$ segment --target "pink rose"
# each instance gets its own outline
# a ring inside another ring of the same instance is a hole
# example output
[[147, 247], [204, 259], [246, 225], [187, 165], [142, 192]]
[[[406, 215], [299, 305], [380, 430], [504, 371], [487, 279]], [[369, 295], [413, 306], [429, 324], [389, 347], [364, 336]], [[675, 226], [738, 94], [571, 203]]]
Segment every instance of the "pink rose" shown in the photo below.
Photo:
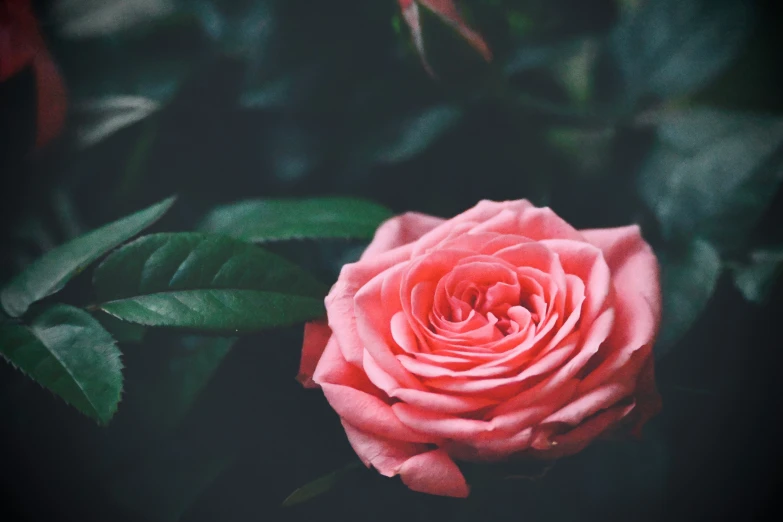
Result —
[[654, 381], [652, 347], [660, 319], [660, 293], [657, 260], [636, 226], [578, 231], [547, 208], [537, 208], [525, 201], [483, 202], [450, 220], [410, 212], [384, 222], [359, 261], [345, 266], [326, 299], [328, 324], [315, 322], [306, 326], [299, 380], [306, 386], [320, 386], [328, 401], [340, 417], [350, 443], [363, 462], [387, 476], [399, 475], [412, 490], [456, 497], [467, 496], [469, 488], [455, 461], [496, 461], [518, 455], [548, 459], [577, 453], [598, 437], [626, 429], [638, 434], [643, 424], [661, 408]]

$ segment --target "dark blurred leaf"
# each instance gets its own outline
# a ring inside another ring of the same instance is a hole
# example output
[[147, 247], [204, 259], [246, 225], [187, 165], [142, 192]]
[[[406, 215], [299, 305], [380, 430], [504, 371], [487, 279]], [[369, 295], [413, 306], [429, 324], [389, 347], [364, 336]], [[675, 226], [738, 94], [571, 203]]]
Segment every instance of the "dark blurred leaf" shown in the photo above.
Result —
[[344, 467], [321, 477], [297, 489], [288, 496], [283, 502], [283, 507], [289, 507], [306, 502], [329, 491], [338, 485], [341, 480], [349, 473], [362, 467], [361, 462], [352, 462]]
[[593, 70], [599, 54], [599, 45], [596, 39], [583, 39], [575, 44], [575, 50], [562, 59], [554, 63], [553, 68], [557, 78], [568, 94], [572, 102], [577, 105], [584, 105], [591, 99], [593, 92]]
[[512, 75], [531, 70], [544, 67], [573, 53], [575, 47], [580, 44], [576, 42], [569, 42], [565, 44], [556, 45], [524, 45], [510, 55], [504, 67], [504, 72], [508, 75]]
[[327, 289], [307, 273], [284, 259], [253, 245], [232, 238], [194, 233], [177, 233], [145, 236], [127, 245], [107, 258], [95, 271], [94, 283], [101, 301], [100, 308], [120, 319], [149, 326], [168, 326], [227, 332], [252, 331], [278, 326], [284, 326], [320, 316], [323, 311], [322, 299]]
[[249, 333], [271, 328], [289, 326], [324, 316], [323, 299], [273, 292], [237, 289], [204, 289], [175, 291], [145, 295], [107, 302], [100, 305], [101, 309], [121, 320], [148, 326], [171, 327], [222, 333]]
[[783, 175], [783, 119], [769, 116], [700, 109], [672, 116], [662, 121], [657, 132], [657, 144], [643, 166], [638, 179], [638, 186], [642, 198], [655, 213], [666, 237], [697, 234], [708, 239], [721, 250], [737, 246], [754, 226], [773, 197]]
[[707, 242], [697, 238], [682, 251], [673, 250], [664, 252], [659, 256], [662, 272], [663, 316], [659, 334], [655, 347], [656, 359], [666, 355], [680, 337], [684, 335], [704, 310], [714, 291], [721, 271], [721, 262], [718, 252]]
[[73, 101], [70, 120], [82, 145], [91, 145], [165, 107], [179, 91], [185, 80], [206, 52], [197, 27], [181, 20], [170, 25], [131, 31], [117, 36], [64, 41], [58, 48], [58, 57], [69, 87], [69, 98]]
[[168, 360], [168, 371], [160, 385], [149, 391], [148, 406], [144, 411], [144, 416], [150, 419], [153, 424], [164, 430], [173, 428], [181, 422], [193, 405], [237, 340], [236, 338], [192, 336], [184, 336], [172, 356]]
[[733, 0], [642, 0], [637, 8], [627, 7], [610, 40], [610, 50], [616, 60], [624, 81], [623, 95], [631, 104], [646, 94], [668, 97], [690, 94], [705, 85], [736, 57], [751, 25], [749, 2]]
[[161, 106], [158, 101], [141, 96], [130, 96], [108, 96], [103, 98], [91, 100], [82, 103], [77, 107], [81, 112], [78, 133], [79, 140], [82, 145], [89, 146], [99, 142], [119, 130], [143, 119], [157, 111]]
[[261, 59], [269, 56], [268, 49], [277, 28], [277, 20], [274, 3], [267, 0], [232, 0], [228, 1], [212, 0], [188, 0], [183, 3], [184, 7], [195, 15], [200, 22], [203, 30], [219, 47], [226, 54], [245, 58], [257, 67], [262, 65]]
[[236, 448], [226, 447], [197, 449], [171, 444], [150, 451], [132, 468], [123, 472], [116, 472], [110, 486], [110, 497], [119, 505], [151, 522], [177, 522], [202, 493], [232, 464], [236, 457]]
[[750, 259], [748, 263], [733, 267], [734, 282], [745, 298], [756, 303], [764, 303], [777, 279], [783, 271], [783, 249], [771, 249], [769, 250], [759, 250], [750, 253]]
[[373, 143], [369, 148], [374, 160], [383, 163], [395, 163], [407, 161], [424, 151], [447, 132], [456, 126], [461, 119], [462, 113], [457, 107], [443, 105], [429, 108], [411, 117], [395, 122], [384, 129], [373, 138]]
[[258, 109], [276, 109], [301, 105], [306, 100], [319, 91], [319, 81], [325, 72], [318, 64], [308, 64], [283, 73], [277, 77], [269, 78], [254, 69], [248, 72], [239, 101], [243, 107]]
[[174, 198], [169, 198], [146, 209], [104, 226], [52, 250], [34, 262], [2, 289], [0, 297], [3, 307], [11, 316], [17, 317], [23, 314], [31, 304], [58, 291], [73, 277], [102, 255], [135, 235], [158, 220], [174, 204]]
[[223, 234], [244, 240], [257, 242], [304, 238], [371, 238], [380, 224], [391, 216], [391, 211], [381, 206], [367, 201], [347, 198], [319, 198], [296, 200], [250, 200], [218, 207], [208, 214], [198, 228], [204, 231]]
[[547, 132], [547, 138], [549, 142], [569, 159], [576, 171], [588, 177], [601, 177], [610, 173], [613, 148], [617, 135], [616, 127], [589, 128], [554, 127]]
[[239, 289], [268, 291], [319, 298], [326, 294], [327, 289], [305, 271], [282, 258], [251, 244], [228, 237], [195, 233], [162, 233], [142, 237], [126, 245], [114, 252], [95, 269], [94, 282], [99, 301], [109, 301], [148, 294], [181, 290], [216, 289]]
[[29, 327], [21, 324], [0, 324], [0, 352], [10, 363], [44, 387], [50, 390], [83, 413], [101, 424], [107, 424], [116, 412], [122, 390], [122, 368], [121, 355], [111, 335], [88, 313], [80, 309], [64, 305], [55, 305], [35, 317]]
[[53, 4], [54, 15], [60, 29], [60, 33], [65, 37], [78, 38], [102, 36], [129, 29], [164, 17], [174, 12], [176, 0], [59, 0]]

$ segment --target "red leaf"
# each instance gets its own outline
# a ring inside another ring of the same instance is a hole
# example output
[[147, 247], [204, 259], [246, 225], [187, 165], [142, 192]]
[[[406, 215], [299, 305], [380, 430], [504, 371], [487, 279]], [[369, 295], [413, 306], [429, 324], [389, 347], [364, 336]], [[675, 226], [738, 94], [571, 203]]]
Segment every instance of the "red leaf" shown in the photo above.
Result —
[[473, 30], [468, 26], [460, 15], [453, 0], [398, 0], [402, 13], [411, 32], [413, 42], [422, 60], [425, 69], [433, 76], [432, 70], [427, 61], [424, 46], [419, 15], [419, 4], [427, 8], [459, 32], [461, 36], [483, 56], [485, 60], [491, 61], [492, 55], [488, 46], [479, 33]]
[[29, 66], [33, 68], [36, 79], [37, 91], [37, 125], [36, 146], [40, 147], [56, 136], [62, 129], [64, 123], [67, 101], [65, 88], [56, 66], [47, 50], [36, 19], [30, 5], [29, 0], [0, 0], [0, 82], [4, 81]]

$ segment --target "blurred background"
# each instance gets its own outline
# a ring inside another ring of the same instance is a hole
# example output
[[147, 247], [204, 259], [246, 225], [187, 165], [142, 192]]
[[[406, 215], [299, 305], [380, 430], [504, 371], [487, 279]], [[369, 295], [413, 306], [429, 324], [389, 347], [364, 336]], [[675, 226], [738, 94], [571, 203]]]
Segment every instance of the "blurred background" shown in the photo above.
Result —
[[[401, 213], [408, 209], [449, 218], [483, 199], [526, 199], [552, 208], [579, 229], [639, 223], [662, 259], [668, 321], [656, 368], [665, 407], [639, 442], [599, 443], [577, 456], [561, 461], [540, 480], [495, 481], [478, 487], [468, 501], [422, 496], [372, 472], [352, 471], [331, 491], [301, 506], [280, 507], [293, 490], [356, 459], [321, 393], [302, 389], [296, 381], [302, 327], [232, 339], [186, 336], [164, 331], [124, 339], [125, 390], [119, 412], [108, 427], [99, 427], [5, 363], [0, 364], [0, 505], [10, 520], [53, 520], [170, 522], [276, 520], [666, 520], [765, 519], [773, 514], [773, 477], [780, 464], [780, 334], [772, 327], [780, 316], [783, 291], [774, 278], [783, 262], [783, 198], [778, 189], [783, 173], [783, 47], [774, 0], [466, 0], [457, 4], [465, 25], [480, 34], [493, 54], [490, 61], [432, 6], [449, 2], [417, 2], [426, 66], [396, 0], [41, 0], [0, 0], [0, 149], [2, 242], [0, 281], [5, 281], [40, 254], [86, 231], [176, 193], [179, 202], [155, 230], [192, 230], [215, 206], [249, 198], [343, 195], [368, 198]], [[357, 257], [365, 243], [344, 240], [279, 243], [272, 248], [332, 284], [341, 266]], [[73, 303], [89, 303], [88, 282], [78, 280], [65, 293]]]

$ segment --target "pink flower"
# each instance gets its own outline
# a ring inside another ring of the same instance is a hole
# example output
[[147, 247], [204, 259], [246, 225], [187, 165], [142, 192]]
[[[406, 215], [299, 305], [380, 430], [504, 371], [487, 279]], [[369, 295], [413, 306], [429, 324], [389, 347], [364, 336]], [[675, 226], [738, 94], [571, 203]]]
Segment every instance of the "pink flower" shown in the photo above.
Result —
[[638, 433], [642, 425], [661, 408], [654, 381], [652, 347], [659, 323], [661, 303], [657, 260], [636, 226], [578, 231], [547, 208], [538, 208], [525, 201], [485, 202], [449, 220], [409, 212], [383, 223], [359, 261], [345, 266], [326, 299], [328, 322], [307, 324], [299, 380], [307, 386], [320, 386], [328, 401], [340, 417], [351, 445], [363, 462], [387, 476], [399, 475], [412, 490], [456, 497], [467, 496], [469, 488], [455, 461], [494, 461], [517, 457], [555, 458], [579, 452], [598, 437], [626, 429]]

